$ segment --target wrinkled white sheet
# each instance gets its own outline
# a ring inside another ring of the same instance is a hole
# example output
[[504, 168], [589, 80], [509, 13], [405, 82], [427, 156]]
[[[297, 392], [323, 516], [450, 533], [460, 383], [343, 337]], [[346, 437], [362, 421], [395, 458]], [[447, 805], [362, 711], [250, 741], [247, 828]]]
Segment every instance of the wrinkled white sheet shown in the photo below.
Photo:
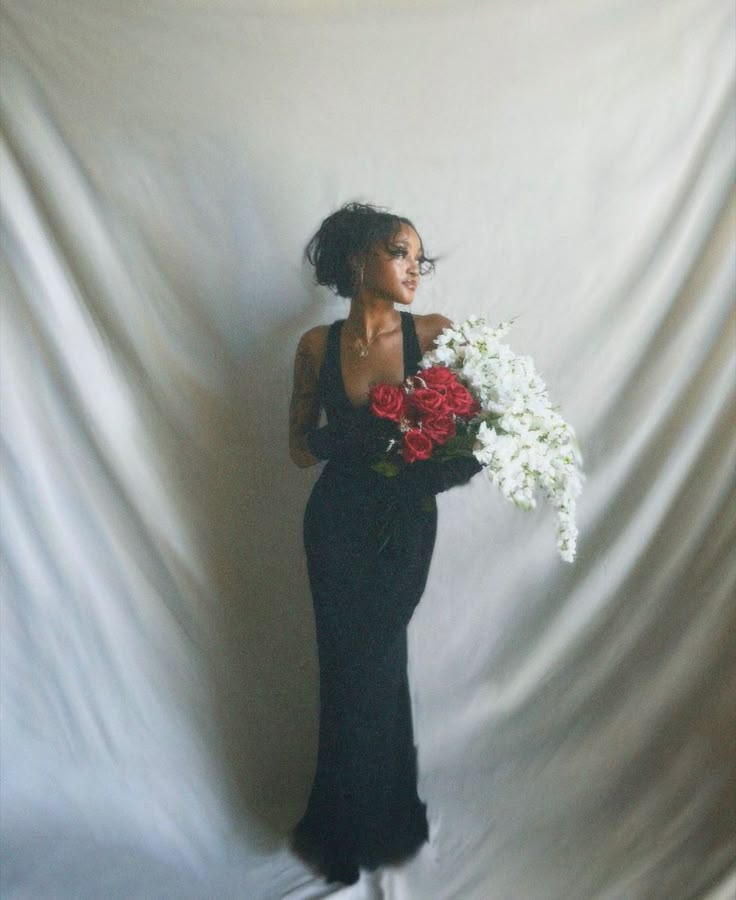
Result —
[[286, 452], [287, 403], [294, 346], [303, 329], [340, 316], [344, 305], [313, 287], [299, 254], [320, 219], [349, 198], [383, 203], [416, 221], [439, 270], [421, 289], [416, 310], [517, 319], [509, 342], [533, 357], [580, 436], [587, 467], [578, 562], [571, 568], [557, 559], [550, 513], [520, 514], [479, 479], [441, 498], [439, 539], [428, 587], [411, 627], [411, 670], [423, 794], [430, 808], [432, 843], [406, 868], [382, 871], [335, 896], [395, 900], [684, 900], [736, 896], [736, 653], [734, 647], [734, 201], [734, 20], [731, 0], [487, 2], [170, 2], [4, 0], [2, 31], [2, 383], [3, 483], [2, 782], [3, 896], [10, 898], [317, 898], [330, 892], [285, 850], [284, 836], [306, 802], [316, 739], [316, 660], [300, 533], [302, 509], [315, 474], [291, 467]]

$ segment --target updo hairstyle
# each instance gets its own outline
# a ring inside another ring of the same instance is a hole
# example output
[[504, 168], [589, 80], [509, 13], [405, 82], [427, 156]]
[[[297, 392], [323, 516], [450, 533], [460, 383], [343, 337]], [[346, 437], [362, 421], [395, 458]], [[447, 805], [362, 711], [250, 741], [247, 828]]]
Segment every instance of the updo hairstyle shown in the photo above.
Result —
[[[349, 203], [326, 218], [305, 248], [305, 256], [315, 269], [316, 283], [329, 287], [335, 293], [346, 298], [352, 297], [356, 289], [357, 275], [354, 261], [377, 243], [382, 244], [390, 253], [392, 240], [405, 224], [416, 232], [416, 228], [409, 219], [389, 213], [384, 209], [367, 204]], [[421, 255], [419, 270], [422, 275], [431, 273], [434, 268], [434, 261]]]

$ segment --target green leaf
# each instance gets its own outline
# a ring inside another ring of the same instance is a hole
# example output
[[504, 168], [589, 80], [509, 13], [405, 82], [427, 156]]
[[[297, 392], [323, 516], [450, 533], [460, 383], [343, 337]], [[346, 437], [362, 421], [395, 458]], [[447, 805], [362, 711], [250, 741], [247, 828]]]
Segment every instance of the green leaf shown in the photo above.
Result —
[[395, 463], [394, 463], [384, 459], [377, 461], [370, 466], [377, 473], [389, 478], [394, 477], [399, 474], [399, 466]]

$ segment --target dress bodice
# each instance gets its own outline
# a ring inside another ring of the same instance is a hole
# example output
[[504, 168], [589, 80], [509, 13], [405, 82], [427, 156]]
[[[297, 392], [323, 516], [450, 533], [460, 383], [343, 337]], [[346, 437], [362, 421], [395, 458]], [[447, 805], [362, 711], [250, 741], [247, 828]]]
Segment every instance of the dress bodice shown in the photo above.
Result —
[[[341, 319], [334, 322], [329, 328], [325, 353], [320, 371], [319, 384], [320, 400], [329, 421], [350, 417], [356, 410], [346, 393], [342, 372], [340, 346], [340, 337], [345, 320]], [[413, 316], [407, 312], [400, 312], [403, 348], [403, 366], [405, 378], [417, 371], [422, 354], [415, 328]]]

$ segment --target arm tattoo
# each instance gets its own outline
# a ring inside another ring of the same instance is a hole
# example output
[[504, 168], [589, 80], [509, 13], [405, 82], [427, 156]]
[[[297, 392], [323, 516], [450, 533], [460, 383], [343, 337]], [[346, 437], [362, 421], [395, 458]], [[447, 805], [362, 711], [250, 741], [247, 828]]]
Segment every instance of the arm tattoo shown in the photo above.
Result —
[[290, 406], [290, 429], [293, 435], [302, 434], [307, 428], [312, 427], [317, 423], [319, 414], [318, 393], [318, 377], [314, 357], [304, 345], [300, 344], [297, 350], [294, 371], [294, 383]]

